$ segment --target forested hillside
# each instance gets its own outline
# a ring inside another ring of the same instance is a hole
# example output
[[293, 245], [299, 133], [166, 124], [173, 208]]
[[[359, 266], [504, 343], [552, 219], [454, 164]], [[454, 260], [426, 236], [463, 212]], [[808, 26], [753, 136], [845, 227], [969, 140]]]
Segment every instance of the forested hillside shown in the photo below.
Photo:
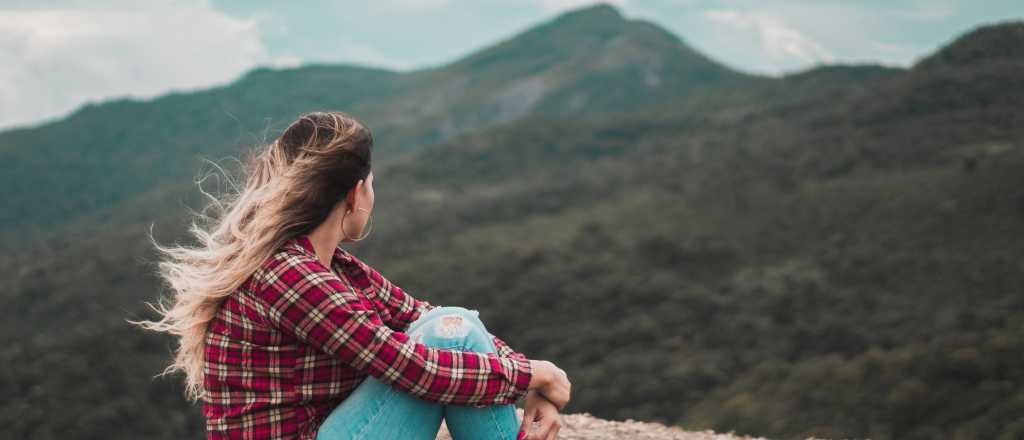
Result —
[[[572, 376], [574, 396], [566, 411], [779, 438], [1004, 439], [1024, 437], [1024, 113], [1024, 22], [998, 23], [968, 31], [908, 70], [866, 65], [826, 66], [775, 79], [735, 73], [649, 22], [627, 19], [605, 4], [574, 11], [437, 69], [400, 73], [349, 66], [313, 66], [284, 70], [259, 69], [226, 87], [141, 102], [117, 101], [86, 107], [64, 121], [0, 134], [4, 260], [3, 376], [3, 424], [16, 438], [201, 438], [204, 431], [200, 407], [186, 404], [180, 377], [151, 378], [170, 362], [174, 341], [124, 322], [154, 315], [142, 304], [161, 295], [148, 232], [164, 243], [187, 240], [188, 208], [199, 210], [203, 202], [194, 181], [206, 157], [234, 170], [236, 158], [279, 133], [297, 113], [317, 109], [348, 110], [375, 130], [373, 236], [348, 248], [407, 291], [432, 303], [477, 308], [489, 329], [532, 358], [552, 360]], [[204, 190], [228, 189], [227, 183], [207, 178]]]

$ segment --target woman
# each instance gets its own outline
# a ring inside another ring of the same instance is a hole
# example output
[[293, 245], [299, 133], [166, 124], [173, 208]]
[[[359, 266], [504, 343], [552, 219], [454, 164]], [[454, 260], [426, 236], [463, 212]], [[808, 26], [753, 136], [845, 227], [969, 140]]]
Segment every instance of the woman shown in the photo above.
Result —
[[[224, 202], [210, 196], [221, 215], [209, 232], [193, 223], [191, 230], [204, 247], [156, 247], [171, 258], [159, 263], [160, 273], [176, 294], [173, 306], [153, 308], [163, 315], [160, 321], [135, 322], [147, 328], [180, 336], [176, 359], [162, 374], [182, 370], [187, 376], [186, 397], [202, 400], [209, 439], [235, 438], [258, 439], [434, 439], [443, 418], [455, 440], [532, 438], [555, 439], [561, 423], [557, 413], [568, 403], [571, 386], [564, 371], [548, 361], [530, 360], [487, 331], [474, 309], [434, 306], [407, 293], [339, 245], [360, 240], [374, 204], [373, 174], [370, 168], [372, 134], [363, 124], [342, 112], [314, 112], [303, 115], [263, 151], [249, 158], [246, 183], [240, 193]], [[513, 403], [525, 396], [523, 421], [518, 420]]]

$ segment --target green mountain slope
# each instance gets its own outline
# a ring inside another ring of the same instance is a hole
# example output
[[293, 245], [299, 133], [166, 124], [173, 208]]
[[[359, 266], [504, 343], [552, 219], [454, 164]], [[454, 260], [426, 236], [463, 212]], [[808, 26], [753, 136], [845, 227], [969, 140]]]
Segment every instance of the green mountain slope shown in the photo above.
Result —
[[81, 108], [66, 119], [37, 127], [0, 133], [0, 194], [11, 208], [0, 213], [1, 240], [8, 249], [26, 241], [45, 237], [67, 222], [135, 198], [160, 186], [195, 179], [200, 156], [217, 160], [260, 142], [270, 141], [297, 115], [312, 108], [343, 109], [363, 119], [377, 134], [378, 163], [462, 133], [533, 115], [584, 117], [630, 111], [656, 104], [668, 104], [710, 85], [741, 82], [749, 77], [731, 71], [696, 53], [677, 38], [647, 22], [626, 19], [609, 6], [601, 5], [568, 13], [446, 66], [403, 73], [352, 66], [316, 65], [284, 70], [259, 68], [226, 86], [195, 93], [173, 93], [148, 101], [124, 99]]

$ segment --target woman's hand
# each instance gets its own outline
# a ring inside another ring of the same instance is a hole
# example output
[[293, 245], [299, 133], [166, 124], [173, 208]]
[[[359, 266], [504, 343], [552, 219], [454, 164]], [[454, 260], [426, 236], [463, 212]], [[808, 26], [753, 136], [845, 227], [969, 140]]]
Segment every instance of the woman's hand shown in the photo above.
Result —
[[534, 373], [529, 386], [530, 390], [536, 390], [544, 397], [556, 406], [557, 410], [562, 411], [570, 399], [571, 385], [565, 372], [554, 364], [548, 361], [540, 360], [530, 360], [532, 369]]
[[[525, 437], [521, 435], [519, 439], [528, 440], [555, 440], [562, 424], [558, 409], [555, 405], [536, 390], [529, 390], [525, 396], [524, 413], [520, 434], [525, 433]], [[533, 430], [533, 422], [539, 422], [539, 426]]]

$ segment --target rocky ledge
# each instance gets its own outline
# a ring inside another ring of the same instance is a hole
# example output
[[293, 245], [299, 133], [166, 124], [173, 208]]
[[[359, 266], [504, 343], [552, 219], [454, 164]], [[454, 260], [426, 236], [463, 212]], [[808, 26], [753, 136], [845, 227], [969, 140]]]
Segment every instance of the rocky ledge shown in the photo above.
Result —
[[[740, 436], [732, 433], [717, 433], [711, 430], [697, 431], [688, 431], [678, 427], [670, 427], [657, 423], [636, 421], [631, 419], [623, 421], [612, 421], [600, 419], [585, 412], [583, 413], [562, 415], [563, 427], [559, 430], [558, 440], [715, 440], [769, 440], [763, 437]], [[443, 422], [437, 440], [452, 440]], [[524, 416], [522, 409], [517, 407], [517, 412], [520, 419]], [[822, 440], [811, 438], [806, 440]]]

